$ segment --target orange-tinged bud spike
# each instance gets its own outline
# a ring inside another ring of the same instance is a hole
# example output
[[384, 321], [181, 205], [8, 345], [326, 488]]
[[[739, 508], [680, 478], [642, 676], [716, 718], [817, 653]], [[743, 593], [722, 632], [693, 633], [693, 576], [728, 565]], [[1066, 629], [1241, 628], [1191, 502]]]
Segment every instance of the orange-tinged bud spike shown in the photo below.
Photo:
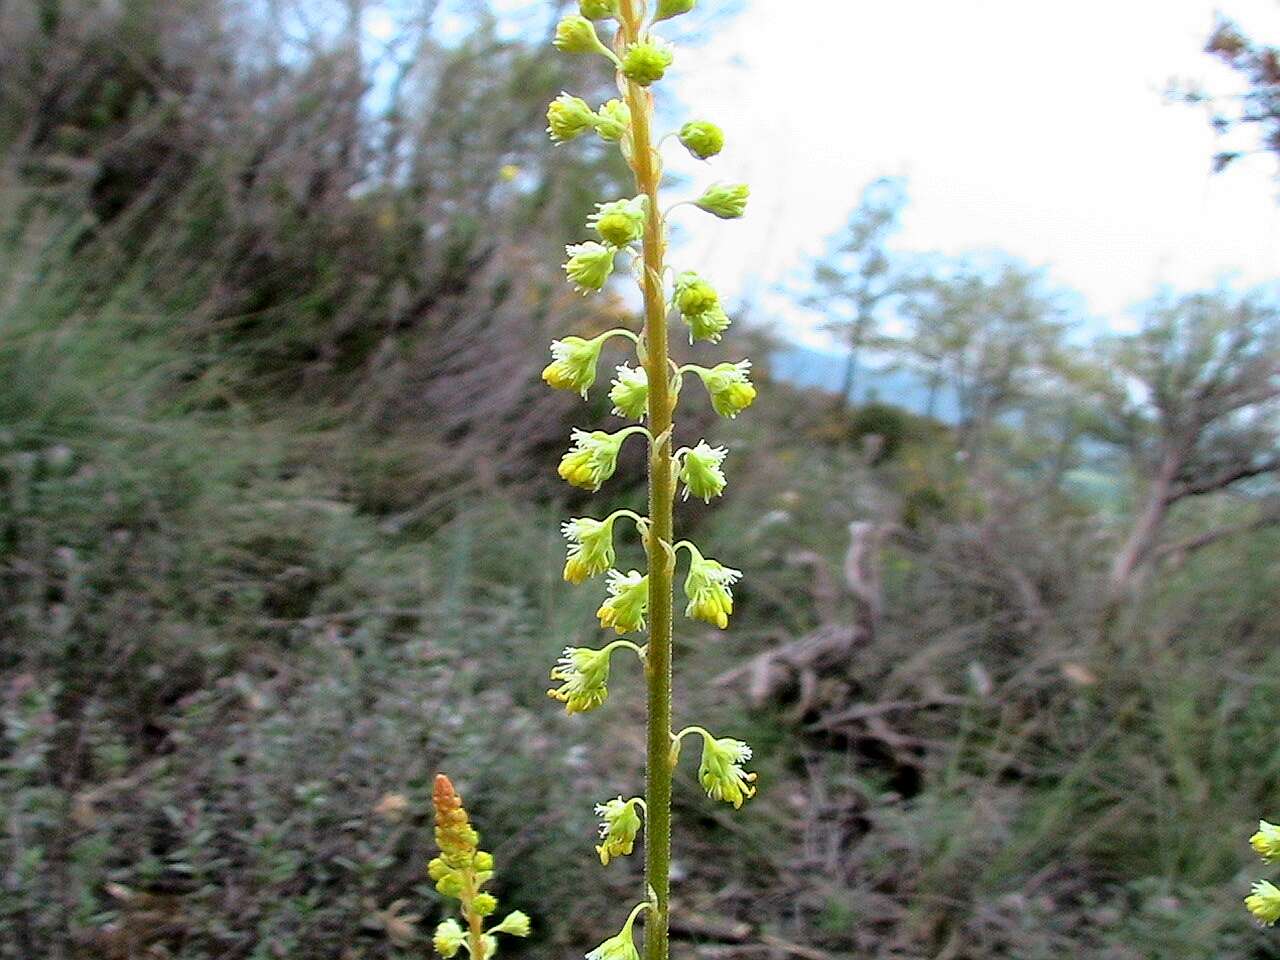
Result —
[[435, 836], [441, 851], [448, 857], [475, 853], [478, 842], [478, 834], [471, 826], [461, 799], [447, 776], [438, 773], [434, 783], [433, 798], [436, 817]]

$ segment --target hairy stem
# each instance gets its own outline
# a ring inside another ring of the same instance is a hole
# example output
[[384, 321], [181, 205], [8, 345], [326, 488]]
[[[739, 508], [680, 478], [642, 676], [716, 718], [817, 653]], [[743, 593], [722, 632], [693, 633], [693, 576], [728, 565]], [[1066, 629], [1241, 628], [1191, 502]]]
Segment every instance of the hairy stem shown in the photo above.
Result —
[[[631, 115], [631, 163], [638, 191], [649, 198], [643, 245], [643, 272], [641, 280], [644, 303], [643, 359], [649, 384], [648, 415], [650, 433], [660, 441], [651, 451], [649, 482], [649, 631], [646, 671], [648, 695], [646, 787], [645, 874], [655, 902], [646, 919], [645, 960], [668, 960], [668, 907], [671, 846], [671, 804], [672, 770], [670, 759], [673, 590], [673, 568], [668, 545], [673, 543], [673, 511], [674, 489], [670, 433], [674, 404], [670, 385], [666, 303], [664, 283], [665, 227], [659, 201], [661, 165], [653, 145], [653, 104], [649, 92], [634, 82], [627, 82], [626, 96]], [[622, 0], [622, 39], [629, 43], [639, 39], [645, 10], [640, 0]]]

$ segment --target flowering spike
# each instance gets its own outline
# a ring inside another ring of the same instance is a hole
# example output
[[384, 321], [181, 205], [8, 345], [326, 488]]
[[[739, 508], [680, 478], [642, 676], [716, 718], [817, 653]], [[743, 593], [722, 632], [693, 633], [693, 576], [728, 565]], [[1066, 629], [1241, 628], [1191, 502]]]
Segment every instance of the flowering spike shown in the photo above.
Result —
[[721, 219], [737, 219], [744, 216], [750, 192], [749, 187], [743, 183], [733, 185], [714, 185], [708, 188], [694, 204], [701, 209]]
[[642, 368], [633, 369], [624, 363], [616, 368], [617, 376], [613, 382], [609, 395], [614, 405], [612, 413], [622, 417], [639, 420], [643, 420], [647, 413], [648, 393], [648, 385], [647, 372]]
[[731, 586], [741, 578], [741, 571], [727, 567], [712, 559], [704, 558], [694, 552], [684, 586], [684, 590], [688, 603], [685, 615], [706, 622], [722, 629], [726, 629], [733, 610], [733, 600]]
[[706, 160], [717, 155], [723, 150], [725, 139], [722, 130], [714, 124], [706, 121], [690, 121], [682, 126], [678, 135], [679, 140], [696, 159]]
[[751, 363], [748, 359], [735, 363], [724, 362], [709, 370], [697, 370], [710, 396], [713, 408], [717, 414], [732, 419], [753, 403], [757, 395], [756, 389], [749, 379]]
[[607, 598], [596, 614], [602, 627], [615, 629], [618, 634], [644, 629], [648, 603], [649, 578], [634, 570], [625, 575], [615, 569], [609, 573]]
[[755, 795], [756, 788], [752, 785], [757, 778], [756, 774], [745, 772], [741, 765], [752, 758], [751, 748], [741, 741], [730, 738], [715, 739], [704, 734], [704, 746], [699, 771], [699, 780], [710, 799], [731, 803], [736, 809], [741, 807], [744, 801]]
[[721, 467], [728, 451], [722, 447], [713, 448], [703, 440], [692, 449], [685, 452], [680, 462], [679, 478], [684, 484], [683, 498], [688, 499], [691, 494], [709, 503], [712, 498], [722, 495], [727, 482]]

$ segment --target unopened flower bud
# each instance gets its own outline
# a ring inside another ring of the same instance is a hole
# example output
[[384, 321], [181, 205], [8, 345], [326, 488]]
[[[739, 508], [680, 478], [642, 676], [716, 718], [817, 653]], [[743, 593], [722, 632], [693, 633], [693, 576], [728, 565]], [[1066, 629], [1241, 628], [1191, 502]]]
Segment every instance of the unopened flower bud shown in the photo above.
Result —
[[688, 603], [685, 615], [711, 624], [723, 629], [727, 627], [733, 608], [731, 585], [740, 579], [742, 572], [725, 566], [716, 561], [695, 555], [691, 562], [689, 572], [684, 585], [684, 590]]
[[679, 475], [681, 480], [685, 485], [683, 495], [686, 500], [691, 494], [708, 502], [713, 497], [721, 495], [726, 485], [726, 479], [721, 466], [728, 452], [723, 448], [711, 448], [705, 440], [699, 442], [697, 446], [685, 452], [681, 460]]
[[618, 248], [625, 247], [642, 239], [644, 232], [648, 198], [642, 195], [631, 199], [625, 199], [598, 205], [597, 212], [589, 218], [588, 225], [595, 229], [605, 243]]
[[618, 10], [618, 0], [579, 0], [580, 11], [583, 17], [593, 20], [602, 20], [616, 17]]
[[613, 411], [616, 415], [641, 421], [647, 415], [648, 389], [647, 372], [642, 368], [633, 369], [627, 363], [616, 367], [617, 376], [613, 383], [609, 395], [614, 404]]
[[674, 53], [670, 45], [656, 38], [632, 43], [627, 47], [622, 60], [622, 72], [629, 79], [642, 86], [648, 86], [662, 79], [674, 59]]
[[587, 340], [573, 335], [553, 342], [550, 348], [554, 360], [542, 371], [542, 378], [547, 384], [556, 389], [579, 392], [584, 400], [596, 379], [599, 356], [604, 343], [604, 337]]
[[613, 271], [616, 249], [595, 242], [589, 242], [565, 247], [570, 259], [563, 266], [568, 278], [579, 292], [585, 294], [602, 289]]
[[723, 150], [725, 140], [722, 130], [714, 124], [704, 121], [691, 121], [683, 125], [678, 135], [680, 141], [693, 156], [705, 160], [717, 155]]
[[659, 0], [653, 21], [658, 22], [677, 16], [685, 14], [693, 10], [696, 4], [696, 0]]
[[744, 216], [750, 192], [749, 187], [743, 183], [733, 185], [714, 185], [708, 188], [694, 204], [701, 209], [721, 219], [736, 219]]
[[554, 46], [564, 52], [574, 54], [586, 54], [606, 51], [598, 37], [594, 25], [586, 17], [579, 15], [570, 15], [562, 19], [558, 24], [553, 42]]
[[583, 99], [562, 92], [549, 106], [547, 112], [548, 126], [547, 131], [555, 142], [565, 142], [576, 138], [596, 125], [597, 116]]
[[608, 597], [596, 613], [602, 627], [612, 627], [618, 634], [644, 629], [648, 600], [648, 577], [634, 570], [625, 575], [616, 570], [609, 573]]

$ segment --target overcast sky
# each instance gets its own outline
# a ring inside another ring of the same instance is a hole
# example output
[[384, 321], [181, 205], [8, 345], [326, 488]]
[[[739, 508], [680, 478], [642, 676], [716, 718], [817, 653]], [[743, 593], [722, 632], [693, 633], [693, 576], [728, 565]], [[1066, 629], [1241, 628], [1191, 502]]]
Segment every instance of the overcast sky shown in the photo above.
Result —
[[[909, 178], [910, 203], [895, 247], [956, 253], [997, 248], [1049, 269], [1052, 280], [1083, 293], [1088, 311], [1113, 328], [1127, 325], [1126, 309], [1164, 283], [1186, 288], [1210, 284], [1226, 274], [1248, 283], [1280, 278], [1280, 212], [1272, 158], [1254, 157], [1215, 177], [1208, 166], [1218, 145], [1201, 109], [1167, 102], [1164, 92], [1172, 78], [1197, 79], [1216, 89], [1234, 89], [1238, 81], [1201, 52], [1217, 5], [1261, 35], [1280, 40], [1280, 3], [1270, 0], [922, 0], [755, 0], [706, 47], [686, 51], [677, 63], [676, 86], [687, 108], [726, 127], [731, 146], [698, 179], [745, 179], [754, 189], [748, 220], [735, 224], [697, 223], [679, 259], [703, 264], [722, 287], [761, 299], [803, 335], [806, 319], [769, 292], [822, 247], [823, 238], [843, 223], [867, 181], [884, 174]], [[684, 221], [699, 214], [685, 207], [674, 216]]]

